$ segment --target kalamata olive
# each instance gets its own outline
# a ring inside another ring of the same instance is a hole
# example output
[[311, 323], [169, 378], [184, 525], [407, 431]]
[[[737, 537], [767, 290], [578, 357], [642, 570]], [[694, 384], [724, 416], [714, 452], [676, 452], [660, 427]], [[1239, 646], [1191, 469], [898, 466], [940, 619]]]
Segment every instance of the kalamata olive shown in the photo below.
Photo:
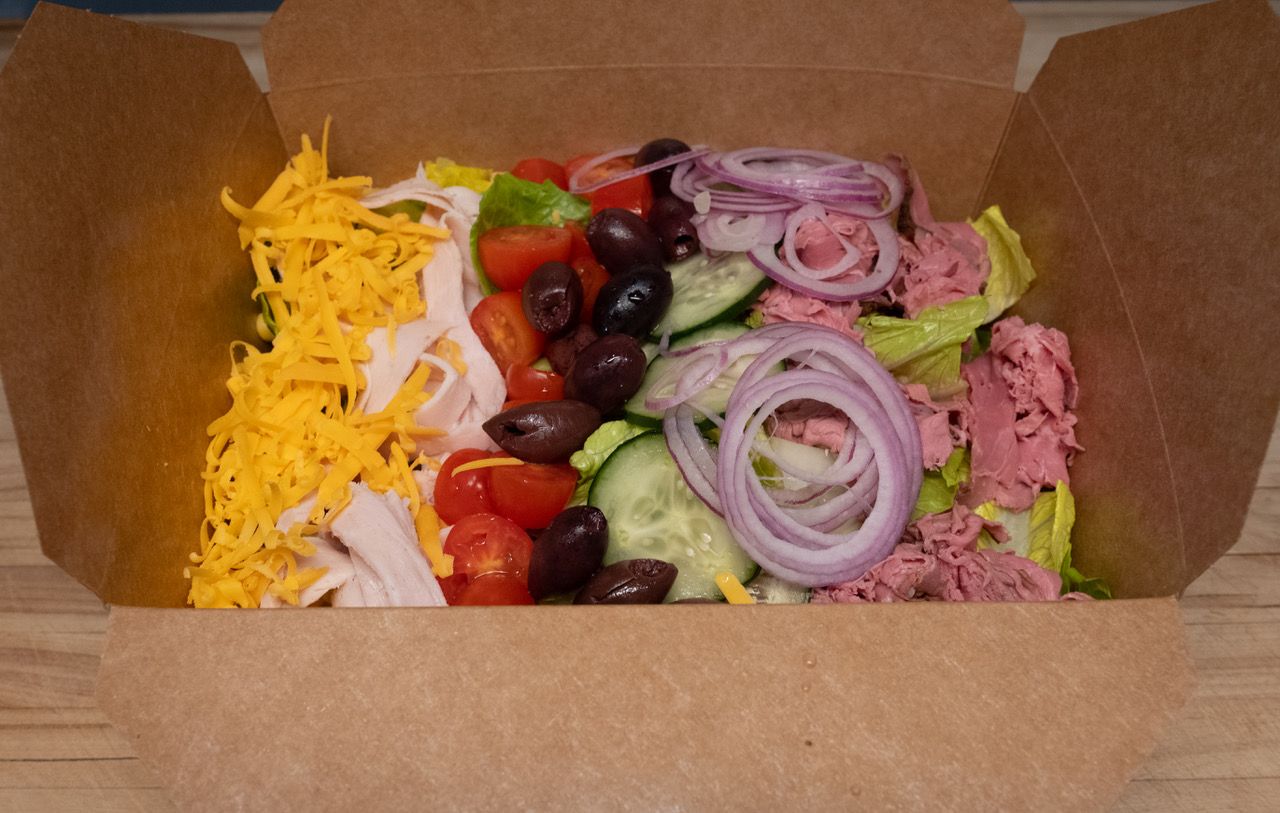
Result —
[[597, 508], [583, 505], [570, 507], [561, 512], [535, 540], [528, 572], [528, 586], [533, 597], [538, 600], [550, 595], [575, 590], [583, 585], [600, 566], [608, 544], [608, 525], [604, 513]]
[[533, 463], [555, 463], [564, 461], [582, 446], [588, 436], [598, 428], [602, 420], [600, 411], [590, 404], [575, 400], [557, 400], [536, 402], [520, 405], [494, 416], [483, 424], [484, 431], [499, 447], [518, 459]]
[[691, 204], [674, 196], [669, 195], [655, 200], [648, 217], [649, 224], [659, 238], [663, 248], [665, 257], [668, 262], [677, 262], [688, 258], [699, 250], [700, 244], [696, 229], [691, 220], [694, 210]]
[[[675, 155], [688, 152], [691, 148], [682, 141], [671, 138], [661, 138], [649, 142], [642, 146], [634, 158], [634, 165], [638, 167], [656, 162]], [[670, 183], [675, 167], [667, 167], [650, 173], [649, 177], [655, 197], [668, 194], [670, 190]]]
[[575, 596], [574, 604], [661, 604], [675, 581], [678, 571], [675, 565], [655, 559], [633, 559], [616, 562], [596, 572]]
[[586, 238], [596, 259], [610, 274], [615, 276], [639, 267], [661, 265], [663, 254], [661, 243], [653, 231], [643, 219], [631, 211], [619, 208], [606, 208], [594, 215], [586, 228]]
[[602, 337], [580, 351], [565, 381], [565, 393], [567, 397], [582, 400], [594, 406], [605, 416], [615, 413], [640, 389], [646, 371], [647, 361], [640, 343], [633, 337], [623, 334], [616, 334]]
[[593, 308], [592, 325], [600, 335], [623, 333], [639, 338], [646, 337], [660, 321], [670, 305], [673, 295], [673, 284], [669, 272], [658, 265], [640, 268], [623, 275], [614, 276], [601, 287]]
[[580, 279], [572, 267], [564, 263], [552, 261], [539, 266], [525, 282], [522, 289], [522, 308], [531, 325], [537, 330], [552, 336], [560, 336], [578, 323], [583, 299], [583, 287]]
[[549, 342], [544, 349], [544, 353], [555, 372], [563, 376], [568, 374], [579, 352], [598, 338], [596, 331], [590, 325], [582, 324], [575, 328], [573, 332]]

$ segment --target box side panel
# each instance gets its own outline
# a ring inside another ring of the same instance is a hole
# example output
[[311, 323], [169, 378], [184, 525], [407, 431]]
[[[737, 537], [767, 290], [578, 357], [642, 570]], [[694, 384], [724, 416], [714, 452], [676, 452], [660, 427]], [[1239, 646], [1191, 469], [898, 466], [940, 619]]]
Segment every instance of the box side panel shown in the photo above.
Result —
[[249, 798], [260, 809], [416, 809], [425, 798], [441, 809], [672, 810], [745, 809], [1107, 809], [1188, 693], [1189, 676], [1178, 609], [1172, 599], [1048, 605], [948, 605], [545, 608], [533, 613], [514, 608], [236, 613], [171, 610], [114, 610], [98, 695], [100, 704], [172, 787], [177, 802], [191, 810], [227, 810]]
[[108, 602], [179, 606], [186, 596], [181, 570], [186, 552], [195, 549], [202, 510], [200, 487], [206, 424], [226, 408], [221, 382], [229, 368], [227, 341], [252, 334], [251, 277], [217, 195], [225, 183], [244, 199], [262, 190], [283, 161], [281, 144], [268, 108], [234, 46], [43, 4], [34, 13], [0, 79], [0, 178], [7, 199], [0, 209], [0, 358], [44, 552]]
[[1280, 21], [1263, 0], [1231, 0], [1065, 39], [1059, 43], [1027, 96], [1048, 128], [1090, 213], [1141, 346], [1147, 376], [1158, 407], [1142, 431], [1163, 432], [1175, 485], [1187, 562], [1180, 587], [1196, 577], [1237, 540], [1280, 403], [1280, 259], [1280, 191], [1280, 106]]
[[1036, 282], [1014, 310], [1024, 318], [1058, 328], [1067, 334], [1080, 383], [1078, 439], [1084, 449], [1073, 466], [1071, 487], [1077, 499], [1077, 517], [1073, 537], [1073, 563], [1083, 572], [1105, 578], [1121, 597], [1168, 595], [1183, 587], [1185, 568], [1173, 483], [1143, 352], [1135, 336], [1126, 295], [1110, 265], [1107, 249], [1090, 219], [1089, 211], [1033, 105], [1024, 98], [1018, 105], [984, 196], [984, 205], [998, 204], [1019, 235], [1037, 271]]
[[[570, 66], [707, 64], [809, 65], [871, 68], [891, 72], [947, 75], [1011, 88], [1023, 29], [1023, 19], [1002, 0], [974, 0], [941, 4], [924, 0], [798, 0], [781, 5], [761, 0], [728, 3], [703, 0], [656, 0], [629, 4], [583, 0], [563, 0], [554, 4], [530, 0], [447, 0], [426, 5], [389, 0], [291, 0], [283, 5], [264, 31], [264, 47], [272, 88], [294, 88], [382, 78], [411, 83], [424, 71]], [[596, 92], [589, 80], [564, 91], [580, 93], [583, 100], [610, 100]]]
[[[891, 151], [906, 154], [920, 171], [941, 216], [962, 217], [971, 210], [989, 168], [1016, 94], [1012, 90], [949, 80], [851, 70], [814, 71], [800, 68], [674, 67], [657, 68], [552, 68], [509, 73], [470, 72], [421, 76], [413, 83], [387, 80], [295, 90], [273, 90], [269, 100], [289, 144], [303, 132], [317, 133], [326, 114], [334, 115], [332, 157], [338, 171], [372, 174], [376, 183], [387, 184], [411, 174], [417, 162], [443, 155], [462, 162], [507, 167], [523, 156], [540, 155], [559, 159], [668, 134], [722, 148], [759, 145], [788, 145], [839, 151], [873, 159]], [[565, 88], [590, 84], [599, 98], [613, 100], [604, 108], [565, 100]]]

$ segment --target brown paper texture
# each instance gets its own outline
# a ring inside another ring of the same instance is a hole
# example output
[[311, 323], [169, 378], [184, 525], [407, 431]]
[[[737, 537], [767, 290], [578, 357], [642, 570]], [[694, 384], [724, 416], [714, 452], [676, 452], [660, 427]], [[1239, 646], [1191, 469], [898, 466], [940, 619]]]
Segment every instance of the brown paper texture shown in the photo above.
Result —
[[1190, 688], [1179, 614], [1173, 599], [1063, 605], [719, 606], [240, 612], [114, 609], [97, 699], [168, 781], [174, 798], [186, 810], [334, 810], [370, 809], [545, 810], [1101, 810], [1109, 807]]
[[234, 45], [42, 4], [32, 16], [0, 78], [0, 184], [7, 198], [0, 210], [0, 257], [4, 294], [0, 299], [0, 360], [43, 549], [57, 563], [108, 602], [180, 606], [187, 593], [181, 571], [186, 553], [197, 548], [206, 424], [224, 410], [229, 341], [252, 337], [252, 277], [229, 218], [222, 214], [217, 195], [228, 184], [243, 197], [260, 194], [286, 160], [263, 99]]
[[1280, 62], [1280, 22], [1264, 1], [1233, 0], [1067, 38], [1059, 43], [1019, 108], [983, 199], [1002, 206], [1042, 275], [1018, 310], [1067, 332], [1082, 385], [1080, 440], [1087, 450], [1072, 473], [1080, 508], [1074, 541], [1081, 567], [1106, 577], [1125, 595], [1156, 595], [1179, 591], [1237, 540], [1280, 403], [1280, 321], [1280, 278], [1275, 257], [1280, 238], [1275, 179], [1280, 177]]

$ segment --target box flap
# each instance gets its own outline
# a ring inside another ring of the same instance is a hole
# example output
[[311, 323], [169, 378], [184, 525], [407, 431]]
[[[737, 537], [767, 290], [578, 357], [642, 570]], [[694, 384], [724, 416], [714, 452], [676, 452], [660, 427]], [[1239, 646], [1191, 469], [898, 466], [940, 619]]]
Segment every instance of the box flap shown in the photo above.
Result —
[[607, 810], [916, 809], [1107, 810], [1189, 692], [1190, 678], [1180, 615], [1173, 599], [1030, 605], [935, 605], [576, 608], [238, 612], [114, 609], [97, 699], [113, 722], [125, 729], [184, 809], [218, 811], [243, 807], [279, 810], [346, 809]]
[[270, 112], [234, 45], [143, 26], [56, 6], [42, 5], [35, 10], [0, 78], [0, 185], [6, 197], [0, 213], [0, 360], [43, 548], [53, 560], [108, 602], [178, 605], [186, 598], [180, 563], [196, 546], [206, 425], [225, 408], [225, 394], [217, 384], [229, 370], [228, 341], [252, 334], [251, 281], [231, 223], [220, 229], [218, 192], [227, 184], [247, 195], [265, 188], [286, 158]]
[[263, 32], [273, 110], [288, 144], [319, 127], [326, 113], [336, 117], [331, 159], [339, 170], [372, 175], [381, 184], [409, 175], [418, 161], [443, 156], [502, 168], [533, 154], [557, 159], [668, 135], [725, 148], [754, 144], [795, 144], [874, 157], [890, 151], [907, 153], [926, 178], [943, 215], [962, 216], [974, 204], [1008, 118], [1022, 20], [1004, 1], [936, 5], [919, 2], [816, 0], [787, 4], [665, 1], [644, 4], [502, 2], [414, 4], [297, 0], [285, 3]]
[[1082, 381], [1080, 486], [1079, 549], [1083, 564], [1108, 576], [1129, 596], [1181, 590], [1237, 540], [1280, 402], [1280, 366], [1274, 359], [1280, 339], [1280, 276], [1275, 273], [1280, 227], [1275, 179], [1280, 178], [1280, 62], [1261, 56], [1280, 53], [1280, 22], [1263, 0], [1234, 0], [1061, 39], [1015, 115], [983, 201], [1002, 204], [1043, 276], [1021, 306], [1025, 313], [1068, 332]]

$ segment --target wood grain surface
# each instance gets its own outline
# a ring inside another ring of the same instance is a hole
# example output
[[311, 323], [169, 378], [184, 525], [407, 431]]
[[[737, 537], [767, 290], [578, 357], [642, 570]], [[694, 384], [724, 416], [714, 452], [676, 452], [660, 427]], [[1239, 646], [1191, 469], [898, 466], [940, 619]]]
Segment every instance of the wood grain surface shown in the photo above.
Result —
[[[41, 555], [7, 405], [0, 409], [0, 811], [144, 811], [172, 809], [158, 781], [135, 757], [129, 740], [111, 727], [94, 705], [93, 688], [105, 630], [106, 610], [95, 598]], [[1160, 813], [1227, 810], [1268, 812], [1280, 809], [1280, 425], [1274, 434], [1241, 539], [1234, 548], [1189, 588], [1182, 600], [1190, 647], [1199, 677], [1192, 700], [1126, 791], [1118, 810]], [[1016, 4], [1028, 22], [1017, 86], [1025, 89], [1059, 36], [1191, 5], [1165, 2], [1048, 2]], [[261, 84], [267, 84], [257, 37], [264, 14], [152, 16], [147, 21], [237, 42]], [[19, 26], [0, 23], [0, 65], [11, 49]]]

